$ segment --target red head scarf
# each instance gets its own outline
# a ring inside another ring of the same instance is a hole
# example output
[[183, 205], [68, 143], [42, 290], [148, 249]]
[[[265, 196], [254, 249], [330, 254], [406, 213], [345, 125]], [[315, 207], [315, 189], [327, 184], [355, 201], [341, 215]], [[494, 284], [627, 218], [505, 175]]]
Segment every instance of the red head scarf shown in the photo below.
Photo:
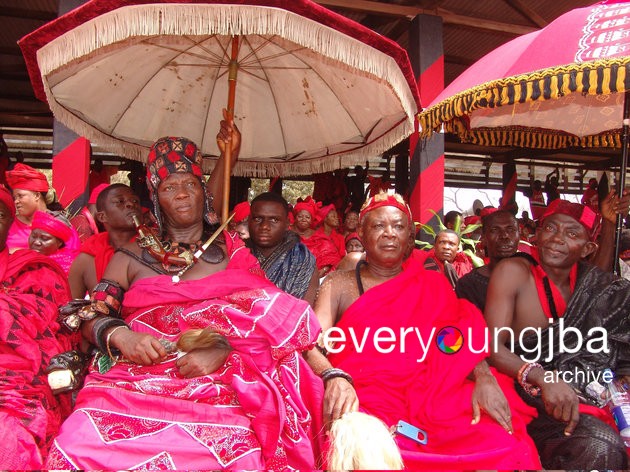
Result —
[[315, 200], [314, 201], [310, 195], [303, 200], [299, 201], [295, 204], [293, 209], [294, 215], [297, 215], [300, 211], [305, 210], [310, 213], [312, 218], [314, 218], [318, 215], [319, 208]]
[[319, 221], [323, 221], [331, 211], [336, 211], [334, 204], [329, 204], [319, 209]]
[[7, 182], [12, 189], [28, 190], [35, 192], [47, 192], [49, 189], [49, 185], [46, 176], [41, 172], [27, 165], [21, 163], [17, 163], [12, 171], [6, 171]]
[[65, 243], [69, 241], [72, 236], [72, 228], [59, 219], [48, 213], [39, 210], [34, 213], [31, 228], [31, 230], [36, 229], [40, 229], [52, 235]]
[[349, 233], [345, 238], [345, 244], [347, 244], [350, 240], [355, 239], [361, 242], [361, 240], [357, 232], [351, 232], [353, 233]]
[[7, 188], [0, 184], [0, 201], [6, 205], [10, 212], [12, 218], [15, 218], [16, 210], [13, 197]]
[[484, 207], [480, 212], [480, 217], [483, 218], [499, 210], [498, 208], [492, 207]]
[[250, 213], [250, 203], [246, 201], [237, 204], [233, 209], [234, 215], [233, 220], [235, 224], [239, 224], [247, 218], [249, 217]]
[[590, 239], [592, 240], [597, 231], [600, 218], [594, 211], [587, 206], [577, 203], [573, 203], [566, 200], [556, 199], [549, 205], [540, 220], [540, 224], [542, 225], [547, 217], [556, 214], [563, 214], [571, 217], [581, 224], [586, 229]]
[[413, 220], [410, 208], [406, 203], [401, 195], [397, 194], [390, 195], [384, 192], [381, 192], [376, 195], [368, 199], [362, 206], [360, 213], [359, 221], [362, 222], [366, 214], [377, 208], [388, 206], [397, 208], [407, 215], [410, 226], [413, 224]]

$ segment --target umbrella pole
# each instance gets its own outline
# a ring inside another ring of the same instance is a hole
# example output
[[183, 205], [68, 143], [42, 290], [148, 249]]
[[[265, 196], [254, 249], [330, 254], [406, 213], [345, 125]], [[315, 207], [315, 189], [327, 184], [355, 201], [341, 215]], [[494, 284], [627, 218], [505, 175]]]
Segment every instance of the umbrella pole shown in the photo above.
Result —
[[[624, 95], [622, 149], [620, 169], [620, 175], [618, 185], [618, 192], [619, 198], [622, 198], [624, 189], [626, 184], [626, 177], [628, 158], [628, 148], [630, 144], [630, 91], [625, 90]], [[621, 268], [619, 262], [620, 243], [623, 224], [624, 216], [617, 214], [615, 239], [614, 260], [614, 265], [615, 271], [621, 278]]]
[[[234, 110], [238, 64], [237, 60], [238, 56], [239, 39], [238, 36], [233, 36], [232, 39], [231, 55], [228, 70], [228, 98], [227, 109], [228, 121], [232, 121], [234, 117]], [[223, 192], [223, 199], [221, 212], [222, 220], [227, 222], [229, 205], [230, 184], [232, 152], [231, 143], [226, 148], [224, 154]]]

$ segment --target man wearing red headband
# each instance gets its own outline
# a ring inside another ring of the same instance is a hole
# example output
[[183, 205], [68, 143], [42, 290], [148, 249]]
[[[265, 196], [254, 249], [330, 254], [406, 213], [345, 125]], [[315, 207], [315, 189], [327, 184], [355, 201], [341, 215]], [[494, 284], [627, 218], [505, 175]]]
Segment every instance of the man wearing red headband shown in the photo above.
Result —
[[[317, 366], [326, 382], [324, 419], [335, 419], [347, 412], [359, 409], [384, 421], [387, 427], [402, 427], [395, 436], [407, 469], [503, 469], [540, 468], [535, 449], [526, 434], [524, 422], [510, 412], [510, 408], [483, 358], [487, 355], [450, 341], [455, 348], [443, 351], [432, 336], [445, 327], [475, 336], [474, 346], [484, 332], [485, 325], [479, 312], [470, 302], [458, 300], [445, 278], [436, 272], [424, 270], [420, 258], [409, 256], [413, 239], [411, 210], [400, 196], [381, 193], [369, 199], [360, 212], [359, 234], [368, 258], [351, 271], [335, 271], [323, 283], [315, 306], [324, 334], [320, 343], [328, 352], [328, 358], [314, 349], [307, 354], [312, 366]], [[427, 444], [417, 444], [424, 434], [413, 434], [417, 427], [425, 431]]]
[[[609, 367], [621, 378], [630, 374], [630, 284], [583, 261], [598, 248], [593, 239], [600, 217], [587, 206], [558, 199], [551, 203], [541, 218], [537, 232], [537, 250], [532, 251], [532, 257], [516, 257], [500, 261], [492, 272], [487, 297], [485, 315], [491, 333], [498, 333], [497, 341], [490, 358], [492, 364], [505, 375], [506, 382], [514, 385], [523, 399], [538, 410], [538, 416], [527, 427], [538, 448], [544, 469], [627, 469], [628, 461], [625, 445], [611, 423], [609, 413], [601, 408], [602, 372]], [[611, 200], [615, 211], [628, 202], [625, 198]]]
[[47, 383], [45, 371], [51, 357], [69, 348], [66, 338], [56, 336], [60, 326], [57, 322], [58, 307], [68, 301], [70, 295], [65, 275], [59, 266], [47, 257], [30, 250], [20, 250], [10, 255], [5, 243], [9, 228], [15, 215], [15, 208], [12, 197], [8, 190], [0, 185], [0, 279], [4, 288], [0, 293], [0, 314], [1, 318], [0, 339], [0, 415], [0, 470], [27, 470], [42, 469], [49, 446], [63, 418], [70, 410], [70, 398], [65, 396], [54, 396]]

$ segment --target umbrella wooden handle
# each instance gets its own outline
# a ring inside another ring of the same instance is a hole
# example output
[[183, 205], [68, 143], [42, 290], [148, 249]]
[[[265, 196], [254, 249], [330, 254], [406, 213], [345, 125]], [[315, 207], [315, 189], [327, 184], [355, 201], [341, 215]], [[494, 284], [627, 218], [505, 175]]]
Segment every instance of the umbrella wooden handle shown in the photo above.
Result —
[[[227, 107], [228, 121], [233, 124], [236, 89], [236, 85], [238, 69], [238, 64], [237, 60], [238, 56], [239, 38], [235, 35], [232, 39], [231, 57], [229, 65], [228, 86], [228, 100]], [[221, 214], [222, 221], [226, 221], [228, 216], [230, 188], [231, 167], [232, 155], [232, 142], [230, 141], [224, 152], [223, 198]]]

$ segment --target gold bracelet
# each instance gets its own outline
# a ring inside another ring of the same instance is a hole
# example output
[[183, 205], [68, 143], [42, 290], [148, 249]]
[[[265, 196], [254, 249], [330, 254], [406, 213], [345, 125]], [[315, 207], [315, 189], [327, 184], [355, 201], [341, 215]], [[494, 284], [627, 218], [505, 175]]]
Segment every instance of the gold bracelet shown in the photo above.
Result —
[[114, 332], [121, 328], [123, 328], [130, 329], [126, 326], [121, 325], [115, 327], [110, 331], [107, 334], [106, 339], [106, 343], [107, 353], [112, 360], [115, 356], [112, 353], [110, 347], [110, 341], [112, 336]]

